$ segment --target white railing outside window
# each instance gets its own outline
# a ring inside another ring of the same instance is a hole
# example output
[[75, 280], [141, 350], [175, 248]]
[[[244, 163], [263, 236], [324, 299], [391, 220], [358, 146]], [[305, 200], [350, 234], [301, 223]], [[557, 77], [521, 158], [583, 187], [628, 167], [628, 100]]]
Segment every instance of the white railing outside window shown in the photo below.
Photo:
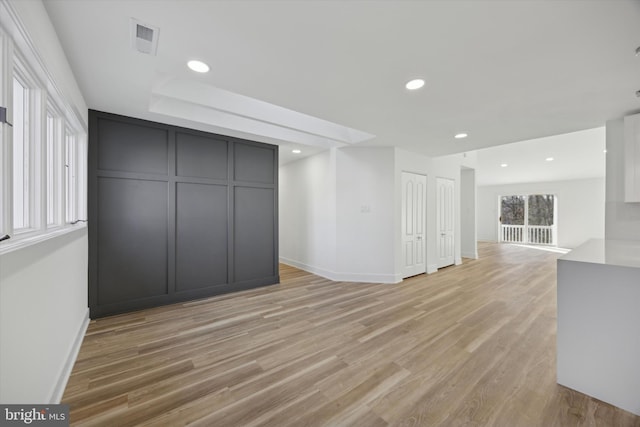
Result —
[[501, 232], [500, 234], [502, 242], [515, 243], [523, 243], [524, 241], [523, 239], [525, 234], [523, 225], [501, 225]]
[[527, 243], [535, 244], [550, 245], [555, 244], [554, 233], [554, 226], [528, 226], [527, 239]]
[[508, 243], [538, 244], [543, 245], [556, 245], [555, 234], [555, 226], [506, 225], [502, 224], [500, 226], [500, 242]]

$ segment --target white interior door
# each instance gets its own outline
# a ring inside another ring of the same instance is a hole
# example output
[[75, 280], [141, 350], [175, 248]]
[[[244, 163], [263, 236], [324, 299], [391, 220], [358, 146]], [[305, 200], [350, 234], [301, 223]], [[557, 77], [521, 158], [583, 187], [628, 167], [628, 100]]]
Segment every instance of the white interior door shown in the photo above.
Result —
[[409, 277], [426, 272], [426, 236], [425, 232], [426, 222], [426, 176], [406, 172], [402, 172], [402, 229], [403, 277]]
[[454, 264], [455, 260], [454, 217], [454, 197], [455, 183], [452, 179], [437, 178], [437, 228], [438, 232], [437, 236], [438, 242], [438, 268], [445, 267]]

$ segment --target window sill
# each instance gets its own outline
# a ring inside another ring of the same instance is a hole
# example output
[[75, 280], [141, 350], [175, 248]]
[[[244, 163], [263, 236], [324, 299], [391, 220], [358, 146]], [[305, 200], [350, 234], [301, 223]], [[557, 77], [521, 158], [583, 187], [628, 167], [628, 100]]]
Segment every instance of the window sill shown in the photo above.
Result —
[[80, 223], [73, 225], [68, 225], [45, 233], [29, 236], [12, 236], [11, 239], [0, 242], [0, 256], [14, 251], [38, 244], [43, 242], [60, 236], [87, 228], [86, 223]]

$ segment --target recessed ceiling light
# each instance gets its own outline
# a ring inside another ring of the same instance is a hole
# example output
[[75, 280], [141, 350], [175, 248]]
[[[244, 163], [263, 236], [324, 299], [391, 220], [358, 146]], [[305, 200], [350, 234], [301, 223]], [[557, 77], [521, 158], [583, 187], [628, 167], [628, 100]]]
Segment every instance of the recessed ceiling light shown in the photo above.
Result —
[[548, 162], [550, 162], [554, 160], [554, 158], [552, 157], [547, 157], [545, 160]]
[[605, 153], [606, 155], [607, 151], [606, 148], [605, 150], [604, 148], [603, 153]]
[[204, 73], [209, 72], [210, 68], [207, 64], [201, 61], [195, 60], [189, 60], [187, 64], [188, 67], [195, 72]]
[[296, 154], [300, 154], [301, 152], [302, 151], [298, 149], [294, 149], [293, 151], [292, 149], [292, 153]]
[[406, 83], [405, 87], [410, 90], [415, 90], [420, 88], [424, 86], [425, 82], [423, 79], [415, 79]]
[[465, 138], [469, 135], [466, 133], [459, 133], [455, 135], [454, 134], [454, 138], [459, 139]]
[[502, 163], [500, 166], [503, 168], [507, 167], [509, 165], [505, 163]]

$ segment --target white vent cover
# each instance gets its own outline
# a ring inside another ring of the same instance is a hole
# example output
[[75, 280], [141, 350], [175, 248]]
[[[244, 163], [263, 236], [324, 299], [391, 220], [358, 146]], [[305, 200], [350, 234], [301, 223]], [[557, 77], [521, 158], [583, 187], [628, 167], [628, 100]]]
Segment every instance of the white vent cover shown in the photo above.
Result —
[[152, 55], [156, 55], [159, 32], [159, 28], [145, 24], [131, 17], [131, 37], [132, 47], [139, 52]]

